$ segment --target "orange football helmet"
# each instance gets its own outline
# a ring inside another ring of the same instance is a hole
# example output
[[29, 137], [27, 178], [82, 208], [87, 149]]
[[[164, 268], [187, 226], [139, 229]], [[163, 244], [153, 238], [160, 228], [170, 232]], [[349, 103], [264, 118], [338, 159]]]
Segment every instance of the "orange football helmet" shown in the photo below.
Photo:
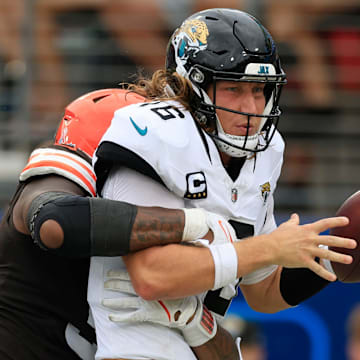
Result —
[[109, 126], [116, 110], [128, 105], [146, 101], [141, 96], [123, 89], [101, 89], [86, 94], [78, 98], [69, 104], [65, 109], [65, 113], [57, 130], [55, 137], [55, 144], [67, 147], [74, 150], [80, 150], [89, 156], [92, 157], [102, 136]]

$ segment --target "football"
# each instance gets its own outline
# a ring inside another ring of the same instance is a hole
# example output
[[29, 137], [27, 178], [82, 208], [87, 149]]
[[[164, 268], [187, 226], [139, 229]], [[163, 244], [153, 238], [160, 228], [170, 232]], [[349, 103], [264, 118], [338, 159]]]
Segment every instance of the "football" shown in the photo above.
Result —
[[331, 263], [336, 275], [341, 282], [348, 283], [360, 282], [360, 209], [360, 190], [347, 198], [337, 211], [336, 216], [345, 216], [349, 218], [350, 222], [347, 226], [343, 227], [334, 228], [330, 230], [330, 234], [332, 235], [351, 238], [357, 241], [358, 245], [355, 249], [348, 249], [333, 247], [329, 249], [353, 256], [353, 262], [350, 264], [342, 264], [334, 262]]

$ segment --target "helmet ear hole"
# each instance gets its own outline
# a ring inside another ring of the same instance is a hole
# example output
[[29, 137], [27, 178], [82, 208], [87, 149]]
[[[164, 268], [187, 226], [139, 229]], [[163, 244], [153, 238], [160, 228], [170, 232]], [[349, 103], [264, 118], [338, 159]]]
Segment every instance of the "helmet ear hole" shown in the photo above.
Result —
[[201, 70], [194, 68], [190, 75], [190, 79], [193, 83], [194, 82], [198, 84], [202, 84], [205, 80], [205, 76], [204, 73], [200, 71]]

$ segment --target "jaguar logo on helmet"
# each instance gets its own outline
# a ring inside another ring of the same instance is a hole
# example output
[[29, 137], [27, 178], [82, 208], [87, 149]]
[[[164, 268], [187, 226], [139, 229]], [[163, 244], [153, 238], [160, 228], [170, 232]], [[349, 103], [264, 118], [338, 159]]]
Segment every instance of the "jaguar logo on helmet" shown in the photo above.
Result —
[[209, 36], [209, 32], [206, 24], [204, 21], [197, 19], [189, 19], [184, 22], [178, 30], [174, 37], [175, 42], [178, 42], [178, 54], [180, 58], [184, 58], [186, 52], [189, 48], [193, 49], [197, 51], [201, 50], [206, 49], [207, 45], [207, 37]]

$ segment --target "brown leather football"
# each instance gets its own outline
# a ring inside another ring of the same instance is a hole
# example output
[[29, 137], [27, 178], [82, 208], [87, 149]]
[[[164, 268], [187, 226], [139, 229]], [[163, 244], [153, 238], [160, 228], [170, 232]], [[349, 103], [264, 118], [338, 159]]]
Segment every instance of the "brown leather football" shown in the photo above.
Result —
[[343, 237], [351, 238], [357, 241], [358, 245], [355, 249], [348, 249], [333, 247], [329, 248], [335, 251], [350, 255], [354, 258], [352, 264], [344, 264], [332, 262], [332, 266], [338, 278], [342, 282], [347, 283], [360, 282], [360, 205], [360, 191], [358, 191], [345, 200], [336, 213], [337, 216], [344, 216], [348, 217], [350, 221], [349, 226], [334, 228], [330, 230], [330, 234]]

